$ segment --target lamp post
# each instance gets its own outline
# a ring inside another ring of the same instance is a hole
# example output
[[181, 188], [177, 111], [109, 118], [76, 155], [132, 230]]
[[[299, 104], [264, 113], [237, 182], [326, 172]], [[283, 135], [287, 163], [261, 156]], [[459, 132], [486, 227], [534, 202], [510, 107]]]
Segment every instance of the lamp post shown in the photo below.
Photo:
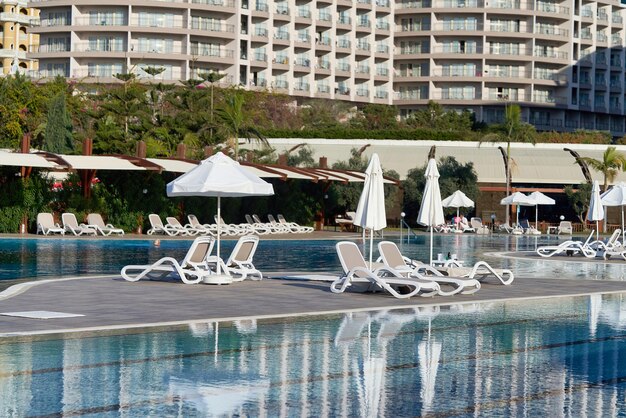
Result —
[[404, 242], [403, 241], [403, 229], [404, 217], [406, 216], [405, 212], [401, 212], [400, 216], [401, 216], [400, 230], [401, 234], [400, 239], [400, 243]]

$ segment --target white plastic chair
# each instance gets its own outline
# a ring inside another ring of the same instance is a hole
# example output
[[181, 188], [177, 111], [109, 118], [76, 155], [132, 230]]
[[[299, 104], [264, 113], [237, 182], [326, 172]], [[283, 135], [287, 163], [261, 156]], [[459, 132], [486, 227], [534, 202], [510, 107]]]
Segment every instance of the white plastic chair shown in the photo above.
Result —
[[104, 236], [110, 236], [111, 234], [115, 234], [124, 235], [124, 229], [116, 228], [111, 224], [105, 224], [105, 223], [101, 215], [96, 213], [97, 214], [88, 214], [87, 219], [87, 226], [92, 228]]
[[65, 235], [65, 228], [58, 224], [54, 222], [54, 219], [52, 213], [39, 213], [37, 216], [37, 234], [42, 233], [43, 235], [54, 234], [58, 234]]
[[79, 224], [77, 221], [76, 216], [72, 213], [62, 213], [62, 220], [64, 229], [68, 232], [70, 232], [76, 236], [80, 236], [84, 234], [89, 235], [96, 235], [97, 233], [96, 228], [90, 227], [83, 223]]

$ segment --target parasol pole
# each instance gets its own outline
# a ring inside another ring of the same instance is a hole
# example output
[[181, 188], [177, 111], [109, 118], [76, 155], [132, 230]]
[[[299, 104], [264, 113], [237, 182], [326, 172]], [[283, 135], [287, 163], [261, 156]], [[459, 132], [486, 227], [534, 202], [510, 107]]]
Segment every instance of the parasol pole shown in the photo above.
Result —
[[373, 260], [373, 229], [372, 229], [368, 232], [370, 232], [370, 239], [369, 252], [370, 270], [372, 270]]
[[625, 240], [626, 232], [624, 229], [624, 207], [622, 204], [621, 209], [621, 217], [622, 235], [622, 245], [625, 245]]
[[217, 226], [217, 272], [218, 276], [221, 273], [220, 268], [221, 270], [220, 261], [220, 245], [221, 225], [222, 221], [221, 214], [221, 198], [219, 194], [217, 197], [217, 215], [218, 219]]

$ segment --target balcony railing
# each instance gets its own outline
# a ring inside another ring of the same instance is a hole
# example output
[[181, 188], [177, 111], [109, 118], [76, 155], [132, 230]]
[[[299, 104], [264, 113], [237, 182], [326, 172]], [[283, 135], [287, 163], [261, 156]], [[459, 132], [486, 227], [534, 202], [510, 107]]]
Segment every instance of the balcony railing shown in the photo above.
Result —
[[389, 22], [383, 21], [377, 21], [376, 24], [376, 29], [388, 31], [390, 29], [390, 25]]
[[[128, 26], [128, 20], [126, 16], [122, 16], [118, 17], [110, 18], [99, 19], [95, 17], [85, 16], [73, 18], [73, 25], [78, 26]], [[182, 28], [182, 21], [181, 26]]]
[[252, 56], [254, 57], [253, 60], [256, 61], [263, 62], [267, 62], [267, 54], [265, 53], [256, 53]]
[[309, 83], [303, 82], [299, 82], [301, 83], [296, 83], [294, 87], [294, 90], [299, 91], [310, 91], [310, 87]]
[[338, 63], [336, 67], [337, 72], [338, 71], [345, 72], [349, 72], [351, 68], [350, 65], [351, 64], [343, 63]]
[[269, 5], [266, 3], [256, 3], [255, 10], [261, 12], [269, 12]]
[[288, 89], [289, 87], [289, 85], [287, 81], [285, 80], [276, 80], [274, 84], [275, 88], [280, 89]]
[[311, 61], [307, 58], [298, 58], [295, 63], [297, 65], [303, 67], [310, 67], [311, 65]]
[[289, 33], [287, 32], [276, 32], [274, 35], [274, 39], [281, 40], [289, 40]]
[[298, 34], [297, 39], [296, 37], [295, 42], [306, 43], [310, 43], [311, 41], [311, 36], [307, 34]]
[[223, 58], [234, 58], [234, 51], [229, 49], [219, 49], [214, 47], [206, 46], [195, 44], [190, 44], [190, 51], [191, 55], [202, 56], [218, 57]]
[[359, 50], [366, 51], [370, 51], [371, 47], [369, 43], [357, 43], [356, 45], [356, 49]]
[[337, 41], [337, 47], [340, 48], [344, 48], [349, 49], [351, 46], [351, 42], [347, 39], [340, 39], [338, 40]]
[[357, 66], [355, 70], [356, 73], [363, 74], [369, 74], [370, 72], [370, 67], [368, 66]]
[[[79, 52], [125, 52], [126, 50], [125, 42], [122, 40], [114, 42], [73, 42], [73, 50]], [[173, 48], [169, 48], [167, 52], [165, 47], [158, 51], [153, 51], [159, 53], [169, 53], [173, 52]], [[179, 47], [177, 53], [181, 53], [182, 51]], [[139, 51], [142, 52], [154, 52], [151, 50], [149, 51]]]
[[326, 85], [318, 85], [317, 88], [318, 93], [322, 93], [326, 94], [330, 93], [330, 86]]
[[380, 44], [376, 46], [376, 53], [388, 54], [389, 52], [389, 46], [387, 45], [380, 45]]
[[39, 45], [37, 52], [43, 53], [60, 52], [67, 52], [71, 50], [71, 45], [68, 41], [68, 43], [57, 43], [48, 45], [46, 44]]
[[302, 18], [309, 19], [311, 18], [311, 14], [310, 10], [306, 9], [298, 9], [297, 17]]
[[390, 94], [386, 91], [376, 91], [375, 96], [375, 98], [380, 99], [387, 99], [389, 95]]
[[356, 91], [357, 96], [362, 97], [368, 97], [369, 95], [369, 90], [367, 89], [357, 89], [357, 93]]
[[283, 15], [289, 15], [289, 7], [283, 6], [275, 8], [276, 14]]
[[331, 14], [328, 12], [320, 12], [318, 16], [318, 20], [323, 21], [331, 21]]
[[268, 37], [268, 31], [266, 28], [262, 27], [256, 27], [254, 31], [254, 36], [263, 37]]
[[234, 33], [235, 28], [233, 24], [228, 24], [211, 21], [199, 20], [193, 20], [192, 18], [190, 29], [196, 30], [200, 30], [213, 32]]

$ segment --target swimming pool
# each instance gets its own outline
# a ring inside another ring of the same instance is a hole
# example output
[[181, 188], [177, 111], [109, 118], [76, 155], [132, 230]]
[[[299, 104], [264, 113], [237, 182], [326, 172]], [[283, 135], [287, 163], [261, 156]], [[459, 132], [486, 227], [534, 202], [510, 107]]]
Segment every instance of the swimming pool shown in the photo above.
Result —
[[[190, 240], [162, 240], [159, 248], [153, 245], [155, 239], [101, 239], [97, 240], [69, 238], [33, 239], [16, 239], [0, 238], [0, 280], [32, 279], [89, 274], [116, 274], [127, 264], [145, 264], [166, 256], [182, 259], [190, 245]], [[511, 268], [518, 277], [539, 275], [543, 277], [609, 280], [624, 280], [626, 264], [582, 263], [537, 259], [529, 260], [505, 259], [488, 255], [495, 252], [532, 250], [538, 245], [557, 242], [556, 238], [500, 235], [482, 236], [471, 234], [434, 236], [435, 254], [449, 252], [470, 263], [483, 259], [503, 268]], [[334, 273], [342, 271], [334, 247], [336, 240], [269, 240], [262, 237], [254, 261], [256, 266], [263, 271], [310, 272], [327, 272]], [[404, 254], [414, 259], [427, 260], [429, 256], [428, 236], [421, 235], [399, 245]], [[234, 240], [222, 241], [222, 254], [228, 255], [234, 245]], [[399, 240], [397, 236], [384, 239]], [[366, 249], [361, 243], [361, 248], [367, 253]]]
[[284, 320], [192, 324], [184, 328], [106, 336], [102, 334], [0, 341], [0, 416], [167, 416], [399, 416], [432, 415], [441, 416], [617, 416], [625, 411], [626, 367], [626, 301], [622, 295], [597, 296], [530, 301], [477, 304], [390, 311], [377, 311]]

